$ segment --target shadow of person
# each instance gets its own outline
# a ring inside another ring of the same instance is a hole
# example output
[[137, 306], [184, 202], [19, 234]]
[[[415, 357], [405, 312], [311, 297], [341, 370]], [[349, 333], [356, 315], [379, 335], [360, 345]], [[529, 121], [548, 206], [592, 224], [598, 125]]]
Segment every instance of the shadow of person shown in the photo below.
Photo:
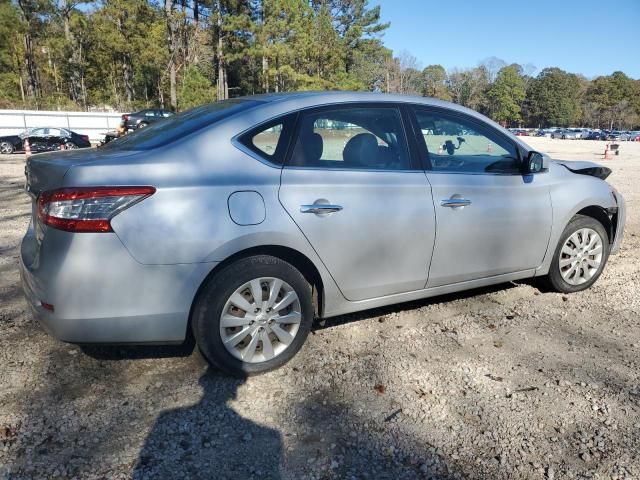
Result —
[[236, 398], [237, 390], [247, 379], [232, 379], [208, 370], [199, 378], [199, 384], [203, 389], [202, 399], [195, 405], [179, 408], [161, 413], [144, 443], [132, 475], [133, 479], [253, 479], [280, 479], [280, 467], [283, 456], [283, 443], [279, 432], [257, 424], [239, 415], [227, 403]]

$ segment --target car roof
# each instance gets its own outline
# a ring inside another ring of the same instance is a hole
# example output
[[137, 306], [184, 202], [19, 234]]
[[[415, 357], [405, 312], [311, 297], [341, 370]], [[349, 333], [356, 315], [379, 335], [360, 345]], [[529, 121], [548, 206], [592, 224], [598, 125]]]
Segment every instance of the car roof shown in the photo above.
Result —
[[519, 145], [526, 150], [532, 149], [513, 133], [487, 117], [469, 108], [450, 102], [430, 97], [376, 92], [334, 91], [300, 91], [298, 92], [278, 92], [238, 97], [234, 100], [243, 100], [257, 102], [256, 109], [265, 112], [266, 117], [272, 117], [289, 112], [309, 108], [345, 103], [363, 103], [368, 102], [422, 105], [427, 106], [444, 108], [450, 111], [462, 113], [491, 125], [501, 131]]
[[292, 92], [270, 93], [239, 97], [240, 99], [251, 100], [266, 102], [282, 102], [290, 100], [315, 100], [318, 105], [326, 103], [355, 102], [383, 102], [421, 104], [444, 107], [464, 111], [474, 111], [460, 105], [430, 97], [424, 97], [420, 96], [374, 92], [340, 91], [304, 91], [300, 92]]

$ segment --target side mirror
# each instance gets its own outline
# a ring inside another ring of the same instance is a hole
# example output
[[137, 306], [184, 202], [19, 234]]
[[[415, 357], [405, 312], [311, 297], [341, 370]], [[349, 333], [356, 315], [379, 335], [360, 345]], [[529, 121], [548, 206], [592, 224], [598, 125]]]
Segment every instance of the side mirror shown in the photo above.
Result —
[[544, 171], [548, 169], [549, 164], [548, 157], [539, 152], [534, 151], [530, 151], [525, 161], [523, 174], [530, 174], [539, 173]]

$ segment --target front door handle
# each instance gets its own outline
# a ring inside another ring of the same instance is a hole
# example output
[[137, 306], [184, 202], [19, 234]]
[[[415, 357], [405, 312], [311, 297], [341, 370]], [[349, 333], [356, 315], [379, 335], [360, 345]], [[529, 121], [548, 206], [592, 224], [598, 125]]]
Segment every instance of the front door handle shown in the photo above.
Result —
[[310, 205], [300, 205], [300, 213], [326, 214], [342, 211], [343, 207], [339, 205], [327, 204], [312, 204]]
[[448, 198], [450, 199], [445, 199], [441, 201], [441, 206], [453, 208], [469, 206], [472, 202], [470, 200], [462, 198]]

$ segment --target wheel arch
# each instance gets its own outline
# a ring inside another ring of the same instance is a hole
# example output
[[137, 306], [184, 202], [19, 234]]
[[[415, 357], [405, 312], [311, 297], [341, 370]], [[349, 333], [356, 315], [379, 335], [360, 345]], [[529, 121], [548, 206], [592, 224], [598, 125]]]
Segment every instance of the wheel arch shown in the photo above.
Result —
[[264, 245], [246, 248], [232, 254], [216, 265], [205, 277], [198, 288], [191, 303], [187, 328], [187, 335], [189, 334], [193, 309], [204, 286], [213, 276], [223, 268], [241, 259], [257, 255], [269, 255], [285, 261], [289, 263], [299, 270], [311, 285], [313, 290], [313, 302], [314, 312], [316, 316], [321, 317], [324, 311], [324, 284], [320, 272], [312, 261], [304, 254], [292, 248], [279, 245]]
[[579, 210], [575, 215], [581, 215], [593, 218], [603, 225], [608, 236], [609, 243], [611, 244], [614, 242], [615, 232], [615, 225], [607, 209], [597, 205], [590, 205]]

